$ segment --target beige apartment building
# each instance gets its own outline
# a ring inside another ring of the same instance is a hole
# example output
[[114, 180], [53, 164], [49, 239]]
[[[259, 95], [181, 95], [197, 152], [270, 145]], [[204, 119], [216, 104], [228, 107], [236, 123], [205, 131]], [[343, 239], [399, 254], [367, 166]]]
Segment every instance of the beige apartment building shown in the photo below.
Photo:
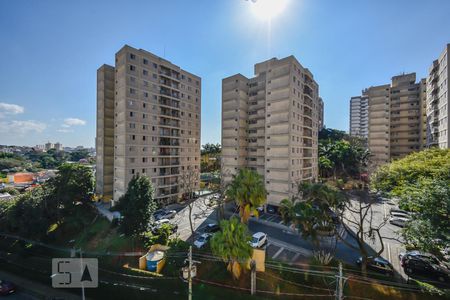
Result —
[[[128, 183], [134, 175], [143, 174], [150, 177], [155, 189], [155, 198], [162, 203], [171, 203], [179, 200], [183, 192], [180, 188], [180, 176], [190, 170], [200, 170], [200, 133], [201, 111], [201, 78], [184, 70], [168, 61], [149, 52], [126, 45], [115, 54], [115, 66], [104, 65], [97, 70], [97, 136], [96, 140], [97, 160], [97, 192], [116, 201], [126, 192]], [[200, 178], [196, 178], [195, 183], [198, 188]]]
[[349, 131], [350, 135], [366, 139], [368, 138], [368, 96], [364, 94], [364, 90], [362, 96], [351, 97], [350, 102], [350, 126]]
[[427, 86], [426, 103], [427, 127], [427, 146], [436, 146], [440, 148], [449, 148], [450, 144], [450, 107], [449, 103], [450, 95], [450, 75], [449, 62], [450, 44], [447, 44], [444, 50], [438, 58], [433, 63], [429, 69], [429, 74], [426, 81]]
[[426, 125], [425, 108], [426, 90], [425, 81], [422, 80], [416, 83], [416, 73], [411, 73], [392, 77], [391, 84], [370, 87], [362, 93], [368, 97], [368, 142], [369, 148], [373, 156], [372, 160], [376, 166], [387, 163], [392, 159], [398, 159], [414, 151], [419, 151], [425, 146], [426, 136]]
[[319, 111], [318, 116], [319, 119], [318, 120], [319, 125], [318, 126], [319, 131], [324, 128], [325, 124], [324, 123], [324, 103], [322, 98], [320, 97], [319, 96], [318, 107]]
[[282, 59], [273, 58], [255, 65], [254, 69], [255, 77], [248, 78], [238, 73], [222, 80], [222, 173], [224, 181], [228, 183], [240, 168], [251, 168], [263, 176], [268, 194], [267, 199], [268, 204], [279, 205], [280, 201], [292, 195], [298, 182], [316, 180], [318, 176], [318, 139], [319, 117], [319, 91], [318, 84], [314, 81], [312, 73], [298, 62], [293, 55]]

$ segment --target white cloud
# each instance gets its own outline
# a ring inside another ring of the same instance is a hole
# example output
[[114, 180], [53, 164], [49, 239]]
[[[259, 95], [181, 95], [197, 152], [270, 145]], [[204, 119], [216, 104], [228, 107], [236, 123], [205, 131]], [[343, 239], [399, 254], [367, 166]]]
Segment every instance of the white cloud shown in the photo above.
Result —
[[28, 120], [22, 121], [14, 120], [12, 121], [6, 121], [0, 122], [0, 133], [12, 136], [13, 135], [17, 135], [21, 136], [25, 135], [29, 133], [41, 133], [46, 129], [47, 125], [44, 123], [32, 120]]
[[15, 104], [3, 103], [5, 102], [0, 102], [0, 117], [2, 117], [6, 115], [13, 115], [20, 114], [24, 112], [24, 107]]
[[74, 131], [72, 129], [60, 128], [62, 129], [58, 129], [57, 131], [63, 133], [69, 133]]
[[61, 126], [67, 128], [71, 126], [76, 126], [85, 125], [86, 123], [87, 122], [81, 119], [75, 118], [68, 118], [64, 119], [64, 124]]

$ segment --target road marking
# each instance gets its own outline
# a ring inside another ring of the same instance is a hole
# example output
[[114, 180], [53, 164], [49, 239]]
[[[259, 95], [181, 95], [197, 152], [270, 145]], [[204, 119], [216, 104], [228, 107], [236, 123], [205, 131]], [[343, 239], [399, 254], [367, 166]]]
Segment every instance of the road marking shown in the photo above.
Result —
[[293, 262], [297, 260], [300, 255], [300, 253], [296, 253], [295, 255], [291, 260], [291, 262]]
[[272, 259], [276, 259], [281, 253], [284, 249], [284, 247], [281, 247], [272, 257]]
[[391, 262], [392, 262], [391, 258], [391, 254], [390, 245], [391, 244], [387, 243], [388, 256], [388, 260]]

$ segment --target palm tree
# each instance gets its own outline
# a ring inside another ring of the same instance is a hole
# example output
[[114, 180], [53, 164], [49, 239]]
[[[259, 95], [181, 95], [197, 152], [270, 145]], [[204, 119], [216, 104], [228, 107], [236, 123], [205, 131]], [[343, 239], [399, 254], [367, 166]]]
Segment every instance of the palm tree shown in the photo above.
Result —
[[263, 178], [259, 174], [252, 170], [248, 169], [240, 169], [238, 174], [234, 175], [232, 180], [227, 189], [226, 194], [227, 198], [234, 199], [239, 208], [239, 213], [241, 218], [241, 222], [246, 223], [252, 214], [258, 217], [258, 212], [257, 208], [265, 203], [267, 193], [264, 186]]
[[[303, 183], [298, 185], [298, 192], [290, 199], [285, 199], [281, 201], [280, 212], [285, 223], [292, 222], [292, 226], [299, 230], [304, 238], [310, 238], [315, 250], [315, 256], [326, 265], [332, 259], [329, 241], [325, 245], [319, 235], [320, 230], [331, 225], [333, 221], [331, 209], [336, 210], [341, 208], [346, 199], [343, 195], [336, 190], [324, 184], [316, 183]], [[331, 240], [331, 247], [334, 248], [337, 244]]]
[[216, 233], [211, 240], [211, 249], [214, 255], [221, 257], [224, 262], [227, 263], [227, 270], [230, 271], [235, 279], [239, 278], [242, 272], [242, 268], [246, 265], [252, 254], [252, 249], [249, 243], [251, 239], [246, 225], [242, 223], [241, 224], [237, 218], [232, 218], [229, 220], [222, 220], [220, 223], [221, 231]]

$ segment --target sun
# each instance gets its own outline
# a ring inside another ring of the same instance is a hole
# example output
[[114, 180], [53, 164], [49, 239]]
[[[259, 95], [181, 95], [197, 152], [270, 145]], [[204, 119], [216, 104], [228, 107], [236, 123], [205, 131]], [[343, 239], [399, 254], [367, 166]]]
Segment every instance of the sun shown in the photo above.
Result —
[[287, 5], [288, 0], [250, 0], [251, 8], [252, 11], [255, 16], [263, 20], [270, 20], [274, 18], [283, 12]]

